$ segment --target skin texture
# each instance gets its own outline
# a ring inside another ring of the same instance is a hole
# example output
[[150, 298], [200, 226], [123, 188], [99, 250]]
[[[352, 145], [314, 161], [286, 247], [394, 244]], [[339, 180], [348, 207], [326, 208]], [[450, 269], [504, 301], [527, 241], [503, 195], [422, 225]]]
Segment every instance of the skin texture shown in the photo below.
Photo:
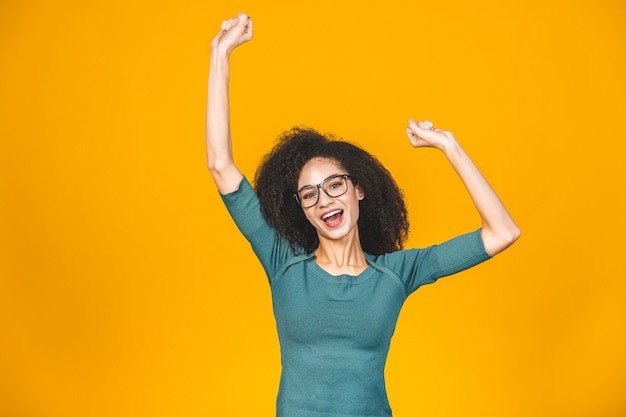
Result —
[[[368, 266], [360, 244], [358, 227], [359, 211], [359, 203], [364, 197], [360, 186], [354, 187], [349, 180], [348, 191], [339, 197], [331, 197], [321, 191], [317, 205], [302, 209], [308, 221], [316, 228], [320, 243], [315, 255], [316, 262], [324, 269], [333, 275], [344, 273], [356, 276]], [[319, 184], [331, 175], [348, 173], [335, 161], [324, 158], [314, 158], [307, 162], [302, 169], [298, 183], [298, 190], [306, 185]], [[336, 220], [323, 221], [323, 215], [337, 210], [343, 210], [340, 218]]]
[[[235, 48], [251, 40], [253, 35], [252, 20], [245, 14], [241, 13], [236, 17], [223, 21], [211, 44], [211, 69], [209, 74], [206, 130], [207, 164], [219, 191], [224, 194], [236, 190], [243, 176], [235, 164], [232, 153], [228, 88], [230, 65], [230, 55]], [[430, 147], [441, 150], [465, 186], [481, 218], [483, 243], [488, 254], [492, 256], [504, 250], [518, 239], [520, 231], [495, 192], [459, 144], [452, 133], [436, 127], [429, 121], [416, 121], [410, 119], [406, 128], [406, 133], [412, 148]], [[304, 210], [304, 214], [316, 231], [319, 238], [319, 245], [316, 251], [316, 260], [321, 267], [335, 275], [344, 273], [355, 275], [367, 267], [360, 239], [357, 220], [359, 216], [358, 189], [350, 186], [350, 191], [344, 196], [332, 199], [322, 193], [320, 201], [316, 206]], [[325, 158], [313, 158], [304, 165], [298, 177], [298, 185], [318, 184], [330, 175], [345, 172], [337, 163]], [[319, 218], [325, 211], [334, 208], [344, 209], [343, 219], [336, 226], [330, 227]]]
[[253, 33], [252, 21], [246, 14], [240, 13], [237, 17], [222, 21], [220, 29], [211, 42], [210, 69], [208, 86], [209, 88], [207, 104], [206, 133], [207, 157], [207, 165], [220, 192], [225, 194], [236, 190], [243, 176], [234, 163], [232, 152], [230, 126], [230, 115], [228, 89], [230, 66], [230, 55], [235, 48], [252, 39]]

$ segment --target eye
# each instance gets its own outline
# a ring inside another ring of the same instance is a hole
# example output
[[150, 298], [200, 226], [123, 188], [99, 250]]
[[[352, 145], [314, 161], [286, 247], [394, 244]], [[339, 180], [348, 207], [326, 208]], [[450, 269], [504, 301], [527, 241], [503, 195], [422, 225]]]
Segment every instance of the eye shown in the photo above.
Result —
[[301, 192], [301, 199], [303, 200], [307, 200], [315, 198], [317, 196], [317, 192], [314, 190], [306, 190]]
[[334, 189], [341, 188], [343, 185], [343, 179], [339, 178], [338, 179], [334, 179], [327, 184], [327, 189]]

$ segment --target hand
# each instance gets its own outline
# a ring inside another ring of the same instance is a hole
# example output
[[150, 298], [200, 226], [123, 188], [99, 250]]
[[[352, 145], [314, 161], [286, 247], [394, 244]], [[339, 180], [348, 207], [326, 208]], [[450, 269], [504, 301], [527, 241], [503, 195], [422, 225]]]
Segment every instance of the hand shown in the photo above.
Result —
[[423, 147], [431, 147], [443, 150], [445, 146], [456, 141], [452, 133], [438, 128], [434, 128], [432, 122], [428, 121], [421, 121], [417, 122], [410, 118], [406, 131], [407, 135], [412, 146], [416, 148]]
[[228, 19], [223, 21], [220, 30], [211, 43], [211, 49], [212, 53], [224, 53], [228, 55], [238, 46], [252, 39], [253, 31], [252, 19], [244, 13], [239, 13], [237, 17]]

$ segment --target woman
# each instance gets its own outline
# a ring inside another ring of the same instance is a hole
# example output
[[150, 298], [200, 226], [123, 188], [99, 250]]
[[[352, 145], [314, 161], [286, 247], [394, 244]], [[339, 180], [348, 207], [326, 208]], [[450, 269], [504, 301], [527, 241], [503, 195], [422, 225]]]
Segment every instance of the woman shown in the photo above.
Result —
[[408, 231], [407, 214], [400, 190], [385, 168], [372, 156], [356, 146], [320, 134], [313, 130], [297, 128], [285, 133], [257, 171], [255, 192], [233, 161], [231, 146], [228, 90], [230, 53], [238, 46], [252, 39], [252, 21], [246, 14], [225, 21], [212, 42], [207, 113], [207, 141], [208, 167], [231, 215], [264, 267], [269, 279], [281, 349], [282, 372], [277, 402], [277, 417], [391, 416], [384, 383], [384, 368], [390, 341], [403, 301], [418, 287], [477, 264], [504, 250], [519, 237], [519, 230], [502, 203], [450, 132], [436, 128], [428, 121], [409, 121], [406, 132], [412, 147], [433, 147], [442, 151], [465, 185], [480, 215], [482, 226], [479, 230], [424, 249], [401, 250]]

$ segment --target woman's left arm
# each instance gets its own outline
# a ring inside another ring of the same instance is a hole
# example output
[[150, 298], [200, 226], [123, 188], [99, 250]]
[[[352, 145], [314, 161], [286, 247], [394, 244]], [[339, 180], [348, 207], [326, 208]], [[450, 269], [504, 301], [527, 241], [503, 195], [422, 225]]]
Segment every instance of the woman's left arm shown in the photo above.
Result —
[[469, 193], [472, 200], [480, 215], [482, 223], [482, 237], [486, 252], [492, 257], [512, 245], [520, 237], [520, 230], [495, 192], [466, 153], [458, 143], [451, 132], [433, 127], [433, 123], [426, 121], [416, 122], [411, 118], [406, 131], [412, 147], [433, 147], [442, 151], [461, 179]]

